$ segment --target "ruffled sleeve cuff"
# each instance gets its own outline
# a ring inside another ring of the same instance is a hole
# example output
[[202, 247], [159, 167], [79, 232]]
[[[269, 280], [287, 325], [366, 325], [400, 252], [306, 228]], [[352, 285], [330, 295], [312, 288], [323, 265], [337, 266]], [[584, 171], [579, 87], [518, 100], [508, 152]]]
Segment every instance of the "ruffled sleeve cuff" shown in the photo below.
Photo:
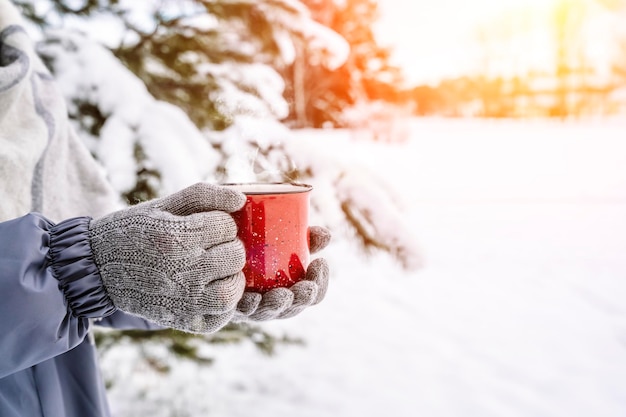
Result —
[[88, 228], [91, 217], [77, 217], [60, 222], [50, 228], [50, 247], [48, 255], [53, 275], [57, 279], [72, 312], [76, 317], [95, 318], [101, 318], [112, 314], [117, 310], [104, 288], [100, 274], [94, 260], [89, 242], [89, 232]]

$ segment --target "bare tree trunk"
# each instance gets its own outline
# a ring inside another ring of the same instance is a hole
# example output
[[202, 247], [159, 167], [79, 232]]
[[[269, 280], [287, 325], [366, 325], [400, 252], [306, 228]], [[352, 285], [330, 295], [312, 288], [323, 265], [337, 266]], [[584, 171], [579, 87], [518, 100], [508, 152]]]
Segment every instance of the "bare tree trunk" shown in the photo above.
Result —
[[302, 128], [307, 126], [306, 103], [305, 78], [305, 74], [306, 68], [305, 64], [306, 60], [306, 48], [299, 43], [296, 45], [297, 51], [293, 69], [293, 79], [294, 101], [294, 110], [296, 118], [296, 128]]

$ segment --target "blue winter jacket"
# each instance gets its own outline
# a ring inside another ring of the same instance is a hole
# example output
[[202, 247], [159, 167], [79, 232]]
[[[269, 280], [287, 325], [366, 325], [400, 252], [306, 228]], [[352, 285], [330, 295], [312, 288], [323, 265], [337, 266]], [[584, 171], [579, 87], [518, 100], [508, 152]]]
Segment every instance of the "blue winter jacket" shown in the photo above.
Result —
[[[0, 0], [0, 417], [103, 417], [109, 415], [103, 382], [98, 369], [95, 349], [88, 336], [92, 325], [147, 329], [159, 328], [142, 319], [117, 311], [105, 292], [88, 244], [88, 217], [74, 217], [83, 215], [100, 216], [113, 211], [117, 196], [69, 122], [65, 102], [51, 75], [37, 55], [18, 11], [10, 0]], [[70, 219], [53, 225], [48, 219]], [[47, 218], [40, 215], [28, 212], [44, 212]]]
[[0, 336], [0, 417], [100, 417], [109, 415], [104, 386], [97, 364], [95, 348], [88, 335], [93, 321], [100, 325], [127, 328], [154, 329], [158, 327], [142, 319], [117, 311], [105, 291], [88, 242], [89, 217], [78, 217], [55, 224], [38, 214], [32, 213], [16, 219], [0, 223]]

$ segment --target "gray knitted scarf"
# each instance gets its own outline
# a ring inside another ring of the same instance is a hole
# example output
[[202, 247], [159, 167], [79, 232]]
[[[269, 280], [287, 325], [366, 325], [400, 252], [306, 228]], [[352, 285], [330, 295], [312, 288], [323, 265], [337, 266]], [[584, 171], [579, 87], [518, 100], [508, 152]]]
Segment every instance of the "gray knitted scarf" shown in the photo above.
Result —
[[32, 41], [25, 30], [21, 16], [9, 0], [0, 0], [0, 221], [11, 219], [33, 211], [39, 212], [56, 222], [73, 216], [86, 215], [96, 217], [121, 207], [118, 197], [109, 184], [102, 169], [92, 157], [69, 123], [66, 105], [50, 73], [36, 55]]

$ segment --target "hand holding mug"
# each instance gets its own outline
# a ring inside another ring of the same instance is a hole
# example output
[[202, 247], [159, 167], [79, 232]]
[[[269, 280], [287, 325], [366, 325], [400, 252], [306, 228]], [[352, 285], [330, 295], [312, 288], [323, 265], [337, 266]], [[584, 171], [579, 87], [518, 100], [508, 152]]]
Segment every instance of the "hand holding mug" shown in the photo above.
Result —
[[[302, 280], [289, 287], [280, 287], [261, 293], [246, 289], [239, 303], [235, 314], [234, 321], [263, 321], [293, 317], [309, 306], [317, 304], [323, 300], [327, 291], [329, 279], [329, 269], [326, 260], [322, 258], [318, 258], [311, 261]], [[314, 254], [327, 246], [331, 237], [330, 232], [325, 228], [313, 225], [310, 229], [310, 253]]]
[[309, 255], [317, 252], [326, 247], [330, 240], [330, 233], [327, 229], [317, 226], [308, 227], [308, 213], [310, 186], [299, 184], [225, 184], [247, 195], [247, 201], [243, 208], [232, 215], [239, 229], [238, 236], [242, 241], [246, 250], [246, 264], [243, 270], [247, 283], [245, 292], [237, 306], [234, 321], [260, 321], [294, 316], [307, 307], [318, 303], [324, 298], [328, 285], [328, 265], [324, 259], [316, 259], [309, 263]]

